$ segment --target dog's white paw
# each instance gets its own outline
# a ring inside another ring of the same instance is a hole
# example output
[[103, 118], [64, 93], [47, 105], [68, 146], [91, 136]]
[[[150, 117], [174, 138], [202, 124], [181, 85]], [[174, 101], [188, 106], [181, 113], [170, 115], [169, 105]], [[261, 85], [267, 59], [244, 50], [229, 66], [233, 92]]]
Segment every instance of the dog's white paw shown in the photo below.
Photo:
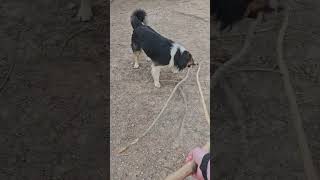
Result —
[[176, 74], [180, 71], [177, 70], [173, 70], [172, 73]]
[[174, 73], [175, 74], [179, 72], [180, 71], [176, 68], [174, 66], [171, 70], [173, 74]]
[[155, 87], [160, 88], [161, 86], [159, 82], [156, 82], [154, 83]]
[[147, 57], [146, 58], [147, 61], [151, 61], [151, 58]]
[[135, 69], [139, 68], [139, 64], [135, 63], [133, 67]]

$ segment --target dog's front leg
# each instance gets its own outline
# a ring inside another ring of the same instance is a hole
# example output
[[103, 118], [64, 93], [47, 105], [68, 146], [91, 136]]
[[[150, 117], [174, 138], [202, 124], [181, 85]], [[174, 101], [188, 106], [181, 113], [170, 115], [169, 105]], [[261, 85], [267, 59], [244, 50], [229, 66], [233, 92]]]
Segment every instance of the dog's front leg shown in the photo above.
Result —
[[146, 60], [148, 61], [152, 61], [150, 57], [146, 56]]
[[172, 73], [176, 74], [177, 73], [179, 72], [178, 68], [174, 67], [171, 68]]
[[152, 61], [150, 57], [144, 52], [146, 60], [148, 61]]
[[154, 83], [155, 87], [160, 88], [161, 86], [159, 80], [161, 68], [158, 66], [152, 65], [151, 68], [151, 73], [153, 77], [154, 81]]
[[135, 69], [139, 68], [139, 60], [141, 52], [142, 51], [137, 51], [135, 52], [134, 53], [134, 64], [133, 68]]

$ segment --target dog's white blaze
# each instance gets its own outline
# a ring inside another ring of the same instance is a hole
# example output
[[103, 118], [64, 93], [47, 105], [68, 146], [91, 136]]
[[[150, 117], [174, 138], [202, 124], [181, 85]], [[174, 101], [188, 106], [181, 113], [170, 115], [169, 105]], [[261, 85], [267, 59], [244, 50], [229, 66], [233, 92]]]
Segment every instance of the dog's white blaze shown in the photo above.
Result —
[[147, 16], [145, 16], [145, 18], [142, 23], [145, 25], [149, 25], [148, 24]]
[[180, 52], [183, 53], [186, 49], [181, 45], [177, 43], [173, 43], [170, 53], [171, 57], [169, 64], [169, 66], [171, 69], [172, 67], [174, 72], [178, 72], [177, 66], [176, 68], [174, 65], [174, 57], [178, 49], [180, 49]]

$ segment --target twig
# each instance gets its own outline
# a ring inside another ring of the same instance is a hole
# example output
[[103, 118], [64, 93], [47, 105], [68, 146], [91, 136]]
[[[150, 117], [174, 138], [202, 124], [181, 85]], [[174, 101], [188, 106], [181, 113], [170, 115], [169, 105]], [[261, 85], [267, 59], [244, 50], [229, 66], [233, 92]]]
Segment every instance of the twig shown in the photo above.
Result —
[[295, 94], [291, 83], [288, 69], [284, 61], [283, 56], [283, 42], [286, 30], [287, 30], [289, 15], [289, 5], [285, 10], [285, 15], [283, 23], [279, 33], [277, 44], [278, 61], [279, 69], [283, 76], [282, 76], [284, 84], [284, 86], [288, 99], [293, 122], [297, 135], [299, 146], [301, 153], [303, 159], [306, 176], [308, 180], [318, 180], [318, 176], [315, 169], [313, 162], [311, 153], [308, 144], [305, 133], [303, 128], [303, 124], [301, 119], [301, 115], [299, 111]]
[[252, 72], [250, 71], [257, 72], [271, 72], [281, 74], [280, 72], [271, 68], [238, 68], [240, 69], [236, 69], [234, 70], [228, 71], [228, 74], [237, 73], [235, 72], [243, 71]]
[[[174, 80], [162, 79], [159, 81], [166, 82], [175, 82], [176, 83], [180, 81], [178, 80]], [[211, 81], [209, 80], [202, 80], [204, 81], [200, 81], [200, 83], [208, 83]], [[188, 83], [190, 84], [186, 83], [184, 84], [187, 85], [187, 84], [190, 85], [194, 85], [194, 83]]]
[[[12, 52], [16, 49], [12, 48], [8, 57], [11, 57], [12, 63], [12, 64], [7, 74], [7, 76], [6, 76], [4, 81], [3, 82], [0, 87], [0, 95], [3, 89], [4, 89], [10, 78], [13, 72], [14, 68], [16, 64], [16, 52]], [[29, 29], [25, 30], [22, 30], [18, 32], [16, 39], [18, 41], [20, 40], [21, 36], [22, 33], [28, 31]]]
[[14, 69], [16, 63], [15, 61], [15, 57], [12, 58], [12, 63], [10, 68], [5, 78], [0, 87], [0, 94], [1, 94], [7, 84], [8, 83]]
[[189, 67], [185, 77], [177, 84], [171, 93], [171, 94], [167, 100], [163, 107], [158, 115], [154, 120], [147, 130], [139, 137], [137, 138], [128, 145], [120, 150], [118, 153], [120, 154], [121, 153], [128, 149], [129, 147], [135, 144], [149, 132], [150, 130], [159, 119], [162, 114], [166, 108], [170, 100], [172, 99], [173, 95], [179, 86], [187, 79], [189, 74], [190, 69]]
[[182, 15], [191, 17], [201, 20], [205, 22], [209, 22], [210, 21], [206, 19], [195, 15], [182, 12], [178, 11], [173, 11], [175, 12]]

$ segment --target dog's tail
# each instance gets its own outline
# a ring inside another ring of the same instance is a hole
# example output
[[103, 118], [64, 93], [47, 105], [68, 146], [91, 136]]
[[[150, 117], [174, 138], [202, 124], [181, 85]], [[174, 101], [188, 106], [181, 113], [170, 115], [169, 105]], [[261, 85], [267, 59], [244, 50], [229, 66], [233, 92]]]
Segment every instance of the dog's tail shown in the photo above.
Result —
[[147, 15], [145, 11], [141, 9], [138, 9], [134, 11], [131, 16], [131, 24], [133, 28], [134, 29], [135, 29], [140, 26], [142, 25], [146, 25], [147, 24], [146, 17]]

